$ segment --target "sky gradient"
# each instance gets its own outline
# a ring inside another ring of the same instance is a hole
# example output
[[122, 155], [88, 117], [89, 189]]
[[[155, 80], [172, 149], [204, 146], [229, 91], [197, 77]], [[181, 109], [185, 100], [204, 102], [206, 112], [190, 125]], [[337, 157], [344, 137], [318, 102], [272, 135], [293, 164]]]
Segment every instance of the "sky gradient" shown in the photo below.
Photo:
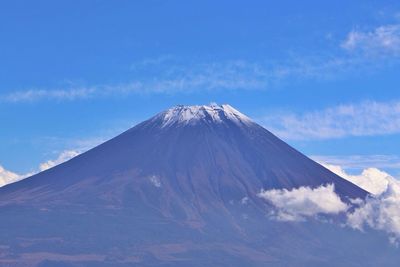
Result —
[[6, 170], [20, 174], [36, 172], [92, 147], [126, 130], [132, 126], [167, 108], [179, 104], [229, 103], [307, 155], [319, 161], [341, 166], [350, 172], [375, 167], [386, 171], [396, 177], [400, 177], [400, 24], [400, 3], [395, 1], [335, 1], [330, 3], [318, 1], [281, 1], [274, 3], [262, 1], [163, 1], [21, 1], [3, 1], [0, 5], [0, 123], [0, 165]]

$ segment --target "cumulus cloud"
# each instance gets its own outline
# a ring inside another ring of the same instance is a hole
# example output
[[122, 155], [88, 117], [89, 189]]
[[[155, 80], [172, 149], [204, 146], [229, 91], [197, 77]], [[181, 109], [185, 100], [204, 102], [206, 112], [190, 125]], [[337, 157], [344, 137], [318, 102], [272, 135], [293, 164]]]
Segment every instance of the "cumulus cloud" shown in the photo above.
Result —
[[46, 170], [64, 162], [80, 154], [79, 153], [79, 152], [70, 150], [72, 151], [65, 151], [60, 154], [55, 160], [50, 160], [40, 164], [38, 170], [39, 171], [36, 171], [24, 174], [20, 174], [4, 169], [1, 165], [0, 168], [0, 187], [1, 187], [8, 184], [13, 183], [33, 175], [39, 172]]
[[321, 110], [307, 112], [300, 114], [291, 113], [275, 114], [269, 115], [259, 120], [263, 125], [279, 136], [286, 139], [304, 140], [311, 139], [323, 139], [340, 138], [350, 136], [367, 136], [396, 134], [400, 133], [400, 101], [382, 102], [367, 101], [362, 103], [342, 105], [336, 106]]
[[367, 227], [385, 232], [389, 234], [391, 243], [397, 244], [400, 240], [400, 181], [396, 179], [392, 176], [385, 172], [375, 168], [371, 168], [365, 169], [360, 175], [349, 175], [344, 169], [339, 166], [324, 164], [324, 166], [342, 177], [372, 193], [372, 195], [363, 200], [357, 202], [358, 206], [352, 211], [347, 212], [347, 225], [355, 229], [364, 231]]
[[392, 25], [386, 25], [378, 27], [370, 31], [351, 31], [341, 45], [345, 49], [349, 51], [359, 51], [369, 56], [400, 56], [400, 24], [394, 24]]
[[325, 167], [345, 179], [357, 185], [367, 191], [375, 195], [379, 195], [383, 193], [387, 189], [389, 182], [394, 179], [387, 173], [376, 168], [368, 168], [362, 171], [362, 173], [358, 175], [351, 175], [346, 172], [342, 167], [335, 165], [323, 164]]
[[257, 195], [273, 205], [274, 209], [270, 214], [273, 219], [284, 221], [302, 221], [312, 218], [318, 218], [318, 215], [331, 215], [343, 213], [346, 219], [344, 225], [362, 231], [372, 229], [387, 232], [390, 242], [398, 246], [400, 240], [400, 181], [385, 172], [375, 168], [369, 168], [357, 175], [350, 175], [344, 169], [339, 166], [324, 164], [329, 169], [342, 177], [372, 193], [373, 193], [364, 200], [358, 199], [351, 201], [354, 205], [352, 210], [347, 204], [342, 202], [340, 198], [334, 191], [334, 187], [332, 184], [315, 188], [306, 187], [302, 187], [290, 190], [285, 189], [260, 191], [262, 192]]
[[348, 225], [353, 228], [363, 230], [367, 227], [387, 232], [390, 236], [390, 242], [397, 244], [400, 239], [400, 183], [393, 179], [388, 179], [388, 184], [385, 190], [377, 196], [369, 197], [353, 212], [348, 214]]
[[321, 214], [337, 214], [341, 212], [345, 212], [348, 208], [347, 204], [341, 201], [340, 197], [334, 192], [334, 187], [333, 183], [328, 185], [322, 185], [316, 188], [305, 187], [301, 187], [290, 190], [284, 189], [263, 190], [257, 195], [269, 202], [277, 209], [271, 214], [273, 218], [282, 221], [301, 221], [310, 217], [314, 217]]

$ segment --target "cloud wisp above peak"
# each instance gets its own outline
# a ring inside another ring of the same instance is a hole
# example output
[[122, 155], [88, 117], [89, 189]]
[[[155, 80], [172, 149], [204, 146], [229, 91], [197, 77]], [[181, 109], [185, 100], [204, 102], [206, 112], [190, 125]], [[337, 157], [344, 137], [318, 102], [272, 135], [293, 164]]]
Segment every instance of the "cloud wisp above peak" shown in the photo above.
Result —
[[[160, 55], [153, 58], [145, 58], [135, 61], [125, 69], [127, 79], [115, 83], [99, 82], [95, 84], [87, 81], [88, 86], [72, 86], [57, 88], [32, 88], [8, 91], [8, 93], [0, 94], [0, 102], [8, 102], [13, 103], [46, 100], [53, 100], [66, 101], [132, 94], [166, 94], [189, 93], [216, 90], [226, 91], [247, 90], [264, 90], [287, 84], [292, 84], [298, 81], [336, 79], [345, 75], [378, 68], [400, 55], [400, 23], [377, 26], [369, 30], [350, 30], [343, 39], [327, 38], [329, 42], [324, 50], [315, 51], [309, 54], [304, 54], [302, 48], [291, 47], [290, 51], [297, 51], [289, 55], [285, 54], [277, 55], [273, 61], [270, 57], [260, 58], [256, 60], [240, 59], [204, 60], [197, 57], [187, 57], [183, 59], [171, 54]], [[202, 58], [210, 58], [210, 55], [202, 55]], [[380, 56], [385, 56], [385, 60], [379, 60]]]
[[[314, 66], [300, 62], [285, 66], [239, 60], [231, 60], [220, 62], [191, 63], [185, 62], [171, 62], [159, 59], [152, 60], [148, 59], [143, 62], [134, 65], [134, 76], [141, 77], [116, 84], [103, 84], [84, 87], [73, 87], [61, 89], [33, 89], [11, 92], [7, 94], [0, 95], [0, 101], [15, 103], [22, 102], [29, 102], [52, 99], [57, 100], [70, 100], [85, 99], [97, 97], [114, 96], [121, 96], [132, 94], [169, 94], [201, 92], [218, 91], [235, 91], [264, 90], [279, 83], [284, 79], [288, 77], [310, 77], [319, 73], [318, 68], [326, 68], [326, 65]], [[158, 64], [156, 73], [154, 73], [154, 64]]]
[[147, 59], [132, 65], [131, 75], [135, 79], [127, 79], [118, 83], [87, 85], [89, 86], [70, 85], [63, 88], [34, 88], [12, 91], [0, 95], [0, 102], [16, 103], [33, 102], [48, 100], [67, 101], [98, 98], [146, 94], [186, 94], [202, 92], [219, 91], [229, 92], [238, 91], [265, 90], [309, 80], [331, 80], [355, 71], [359, 71], [366, 67], [360, 59], [353, 58], [322, 55], [318, 57], [295, 56], [278, 61], [261, 60], [257, 61], [239, 60], [232, 60], [204, 62], [187, 62], [175, 60], [169, 60], [170, 57], [160, 57], [153, 60]]

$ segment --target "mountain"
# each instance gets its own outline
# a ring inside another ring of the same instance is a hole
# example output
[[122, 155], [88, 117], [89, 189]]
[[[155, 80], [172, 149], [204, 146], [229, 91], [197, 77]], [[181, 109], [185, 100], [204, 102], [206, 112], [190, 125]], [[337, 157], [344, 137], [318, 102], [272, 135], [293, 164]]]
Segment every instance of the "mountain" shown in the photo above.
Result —
[[[12, 266], [157, 266], [198, 266], [211, 265], [234, 266], [264, 266], [269, 263], [275, 266], [336, 266], [339, 261], [348, 266], [366, 266], [373, 263], [385, 263], [388, 267], [397, 254], [378, 233], [367, 235], [352, 230], [316, 222], [298, 223], [286, 223], [270, 220], [267, 215], [271, 208], [270, 204], [257, 196], [262, 189], [291, 189], [303, 186], [315, 188], [321, 185], [333, 184], [337, 195], [346, 203], [350, 203], [350, 199], [365, 198], [369, 193], [336, 175], [305, 156], [229, 105], [211, 105], [207, 106], [177, 106], [162, 112], [95, 148], [53, 168], [16, 183], [0, 188], [0, 263]], [[376, 251], [373, 260], [364, 254], [371, 250]], [[351, 250], [356, 245], [360, 251]]]

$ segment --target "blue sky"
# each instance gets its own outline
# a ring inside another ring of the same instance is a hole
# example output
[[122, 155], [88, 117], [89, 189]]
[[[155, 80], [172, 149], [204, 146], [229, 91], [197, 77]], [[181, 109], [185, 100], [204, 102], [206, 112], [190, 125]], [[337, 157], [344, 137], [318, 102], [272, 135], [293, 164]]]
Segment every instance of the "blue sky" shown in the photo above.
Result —
[[278, 1], [118, 1], [2, 1], [0, 11], [0, 167], [21, 174], [37, 171], [39, 165], [50, 160], [55, 161], [66, 151], [84, 151], [110, 138], [162, 110], [178, 104], [229, 103], [267, 128], [304, 153], [318, 160], [343, 166], [350, 171], [357, 171], [369, 167], [378, 167], [400, 178], [400, 20], [400, 3], [395, 1]]

